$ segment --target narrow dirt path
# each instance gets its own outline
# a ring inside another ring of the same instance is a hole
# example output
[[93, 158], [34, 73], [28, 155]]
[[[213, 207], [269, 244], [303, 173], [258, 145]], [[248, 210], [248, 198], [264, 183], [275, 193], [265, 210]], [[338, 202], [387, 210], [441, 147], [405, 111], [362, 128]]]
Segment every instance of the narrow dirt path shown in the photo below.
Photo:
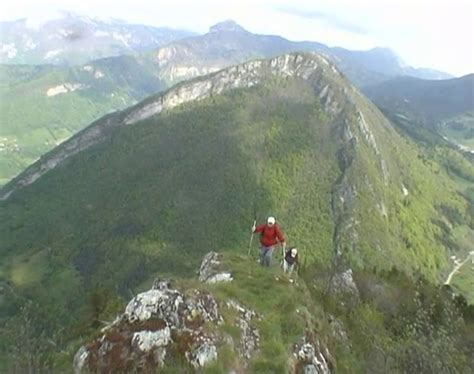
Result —
[[445, 282], [446, 285], [449, 285], [451, 281], [453, 276], [459, 271], [461, 267], [465, 264], [472, 258], [474, 262], [474, 251], [471, 251], [467, 256], [464, 261], [461, 262], [456, 265], [452, 271], [448, 276]]

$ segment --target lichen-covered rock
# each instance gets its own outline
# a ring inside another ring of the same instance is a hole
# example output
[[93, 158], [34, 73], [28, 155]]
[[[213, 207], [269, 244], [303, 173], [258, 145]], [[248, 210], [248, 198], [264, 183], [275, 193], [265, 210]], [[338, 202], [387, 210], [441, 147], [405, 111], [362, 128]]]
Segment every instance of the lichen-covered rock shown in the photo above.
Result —
[[[218, 359], [219, 345], [231, 346], [240, 356], [239, 368], [246, 369], [251, 358], [258, 349], [260, 342], [260, 335], [253, 320], [261, 318], [257, 313], [234, 300], [228, 300], [224, 307], [233, 309], [238, 313], [231, 313], [231, 319], [227, 323], [234, 324], [239, 327], [241, 332], [240, 339], [234, 339], [219, 327], [224, 321], [217, 301], [209, 291], [193, 289], [183, 291], [173, 288], [169, 281], [157, 279], [150, 290], [138, 294], [130, 301], [121, 315], [117, 316], [113, 322], [101, 330], [103, 335], [82, 347], [76, 354], [74, 360], [74, 373], [155, 372], [171, 361], [189, 362], [189, 370], [202, 368]], [[206, 282], [223, 273], [218, 253], [212, 252], [205, 256], [200, 271], [200, 280]]]
[[82, 347], [76, 354], [74, 360], [74, 373], [89, 372], [98, 373], [133, 372], [153, 372], [164, 365], [167, 358], [170, 354], [181, 355], [195, 368], [202, 367], [217, 358], [217, 345], [218, 337], [206, 331], [205, 323], [220, 324], [222, 320], [217, 302], [209, 292], [194, 290], [186, 294], [178, 290], [170, 288], [169, 282], [163, 281], [155, 281], [153, 288], [134, 297], [126, 307], [124, 313], [116, 318], [113, 323], [103, 329], [103, 335], [99, 338]]
[[155, 348], [165, 346], [169, 343], [171, 339], [170, 329], [167, 325], [165, 328], [160, 330], [154, 331], [140, 331], [134, 333], [132, 339], [131, 344], [136, 347], [143, 352], [148, 352]]
[[209, 283], [229, 282], [233, 280], [232, 274], [228, 271], [222, 269], [222, 265], [217, 252], [209, 252], [203, 259], [200, 267], [199, 274], [199, 281]]
[[216, 346], [217, 340], [215, 336], [203, 334], [201, 334], [194, 339], [193, 343], [185, 353], [186, 359], [190, 362], [193, 367], [197, 369], [203, 367], [217, 359], [217, 348]]
[[124, 314], [130, 323], [147, 321], [151, 318], [158, 319], [163, 319], [172, 325], [178, 325], [180, 321], [178, 313], [180, 308], [183, 303], [183, 296], [179, 291], [167, 289], [163, 290], [151, 289], [151, 290], [141, 293], [134, 297], [127, 306]]
[[187, 297], [186, 302], [187, 311], [186, 320], [187, 322], [192, 321], [199, 317], [201, 319], [205, 322], [211, 322], [220, 323], [222, 322], [222, 318], [219, 313], [219, 310], [217, 302], [211, 294], [195, 290], [192, 294]]

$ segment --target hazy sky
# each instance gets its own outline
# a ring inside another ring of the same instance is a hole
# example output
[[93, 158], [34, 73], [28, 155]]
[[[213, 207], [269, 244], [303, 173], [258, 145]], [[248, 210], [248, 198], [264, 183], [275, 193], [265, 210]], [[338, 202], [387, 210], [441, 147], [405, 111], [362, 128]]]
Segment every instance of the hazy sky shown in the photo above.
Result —
[[0, 6], [0, 20], [11, 20], [29, 16], [32, 27], [49, 18], [60, 10], [67, 10], [93, 17], [106, 18], [119, 18], [134, 23], [181, 28], [203, 33], [214, 23], [227, 19], [233, 19], [251, 32], [281, 35], [292, 40], [314, 40], [333, 46], [340, 46], [351, 49], [368, 49], [378, 45], [392, 48], [406, 63], [416, 67], [429, 67], [445, 71], [455, 75], [462, 75], [474, 72], [474, 0], [411, 0], [319, 0], [229, 1], [202, 0], [198, 1], [168, 0], [14, 0], [2, 2]]

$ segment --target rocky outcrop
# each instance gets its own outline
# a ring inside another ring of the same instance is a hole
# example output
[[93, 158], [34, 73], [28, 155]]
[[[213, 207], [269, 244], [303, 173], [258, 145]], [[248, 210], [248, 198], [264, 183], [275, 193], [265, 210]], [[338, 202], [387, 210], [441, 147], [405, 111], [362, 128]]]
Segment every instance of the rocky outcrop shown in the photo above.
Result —
[[233, 280], [231, 272], [224, 270], [221, 263], [218, 252], [209, 252], [204, 258], [201, 264], [199, 272], [199, 281], [201, 282], [210, 283], [229, 282]]
[[[169, 281], [157, 279], [150, 290], [137, 294], [127, 305], [124, 311], [111, 323], [102, 329], [100, 337], [80, 347], [74, 358], [73, 367], [75, 373], [154, 372], [165, 365], [170, 360], [186, 361], [189, 365], [189, 369], [200, 369], [219, 359], [219, 346], [228, 345], [239, 355], [239, 368], [247, 368], [252, 357], [258, 351], [260, 344], [260, 334], [255, 325], [262, 318], [256, 312], [237, 301], [232, 299], [227, 300], [220, 306], [232, 312], [226, 313], [228, 320], [224, 320], [218, 302], [210, 292], [194, 289], [183, 291], [173, 288]], [[221, 279], [232, 280], [230, 272], [224, 271], [220, 255], [215, 252], [210, 252], [203, 259], [199, 273], [200, 282], [215, 283]], [[240, 330], [240, 337], [226, 334], [224, 326], [237, 326]]]
[[234, 309], [238, 314], [234, 323], [236, 325], [241, 329], [241, 338], [237, 350], [240, 356], [244, 361], [244, 367], [259, 347], [260, 339], [260, 335], [258, 329], [252, 325], [253, 319], [260, 317], [252, 310], [247, 308], [234, 300], [229, 300], [226, 307]]
[[217, 324], [222, 323], [217, 302], [211, 294], [206, 292], [195, 290], [187, 294], [171, 288], [169, 282], [163, 281], [155, 281], [153, 288], [134, 297], [127, 306], [123, 314], [116, 318], [114, 322], [102, 330], [103, 335], [92, 342], [81, 347], [76, 354], [74, 360], [74, 369], [75, 373], [90, 372], [111, 373], [124, 371], [129, 372], [141, 371], [150, 372], [164, 365], [168, 354], [181, 355], [195, 368], [200, 368], [217, 359], [217, 345], [219, 338], [217, 334], [204, 328], [206, 323]]
[[343, 300], [344, 305], [354, 305], [358, 303], [360, 299], [358, 289], [353, 279], [352, 273], [352, 269], [348, 269], [337, 273], [331, 278], [329, 285], [329, 293], [338, 296], [342, 296], [341, 300]]
[[339, 73], [328, 59], [319, 55], [307, 53], [295, 53], [282, 55], [268, 60], [256, 60], [233, 66], [202, 77], [180, 83], [163, 93], [147, 99], [131, 108], [122, 112], [118, 112], [104, 116], [59, 146], [36, 162], [3, 188], [0, 192], [0, 199], [6, 199], [16, 190], [32, 183], [49, 171], [61, 164], [70, 157], [108, 138], [111, 131], [116, 127], [128, 126], [133, 125], [152, 116], [186, 103], [204, 99], [232, 89], [251, 87], [273, 77], [292, 77], [311, 81], [316, 91], [321, 93], [321, 100], [324, 105], [333, 112], [338, 109], [338, 100], [334, 100], [337, 91], [344, 91], [343, 85], [338, 86], [334, 81], [335, 77], [340, 80]]
[[305, 336], [300, 342], [295, 345], [293, 354], [294, 358], [293, 369], [293, 373], [316, 374], [330, 374], [332, 366], [331, 362], [332, 358], [327, 349], [321, 345], [318, 339]]

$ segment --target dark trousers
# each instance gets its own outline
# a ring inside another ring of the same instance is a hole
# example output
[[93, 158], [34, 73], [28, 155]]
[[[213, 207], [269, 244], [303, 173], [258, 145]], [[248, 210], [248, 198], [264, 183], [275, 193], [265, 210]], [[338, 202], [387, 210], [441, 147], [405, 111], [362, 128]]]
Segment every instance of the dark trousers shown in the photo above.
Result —
[[265, 246], [261, 246], [260, 253], [260, 264], [263, 266], [269, 267], [270, 266], [273, 253], [274, 249], [274, 246], [267, 247]]

